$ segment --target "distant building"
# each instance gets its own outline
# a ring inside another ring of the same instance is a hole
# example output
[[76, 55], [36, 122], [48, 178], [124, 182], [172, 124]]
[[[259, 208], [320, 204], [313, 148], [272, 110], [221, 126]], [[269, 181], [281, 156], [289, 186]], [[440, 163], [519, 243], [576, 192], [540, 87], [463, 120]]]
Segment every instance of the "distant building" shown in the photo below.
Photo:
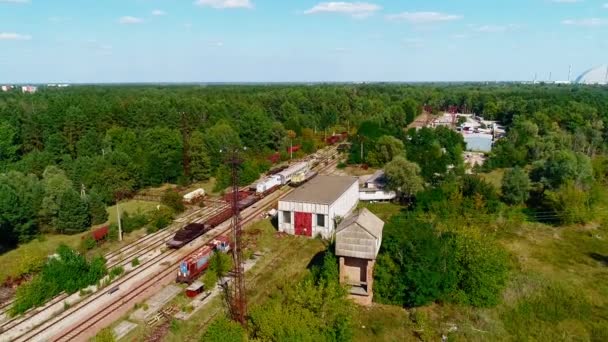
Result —
[[386, 190], [386, 178], [383, 170], [377, 170], [371, 177], [367, 179], [363, 185], [359, 190], [359, 199], [362, 201], [388, 201], [392, 200], [396, 198], [396, 194], [394, 191], [390, 191]]
[[598, 67], [593, 68], [586, 71], [578, 77], [574, 82], [578, 84], [595, 85], [604, 85], [608, 84], [608, 65], [603, 65]]
[[327, 239], [332, 238], [335, 230], [335, 221], [337, 217], [346, 217], [357, 205], [359, 200], [358, 187], [358, 179], [354, 177], [331, 176], [319, 175], [303, 185], [278, 202], [278, 227], [279, 231], [294, 235], [298, 235], [311, 237], [320, 236]]
[[31, 86], [27, 85], [29, 86], [23, 86], [21, 87], [22, 93], [35, 93], [37, 91], [37, 87], [35, 86]]
[[339, 258], [339, 265], [340, 283], [350, 286], [349, 293], [351, 298], [361, 305], [371, 305], [373, 297], [373, 270], [378, 253], [381, 245], [384, 222], [368, 210], [364, 208], [344, 219], [337, 228], [335, 253]]
[[2, 88], [0, 89], [4, 92], [5, 92], [9, 91], [10, 87], [11, 86], [4, 85], [0, 87]]

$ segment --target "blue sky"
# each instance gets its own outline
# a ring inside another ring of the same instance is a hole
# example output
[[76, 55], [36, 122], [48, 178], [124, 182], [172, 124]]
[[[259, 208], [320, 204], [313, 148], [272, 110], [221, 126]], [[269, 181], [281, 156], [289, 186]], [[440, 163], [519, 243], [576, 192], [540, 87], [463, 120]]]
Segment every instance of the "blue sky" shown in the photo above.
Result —
[[296, 0], [0, 0], [0, 83], [49, 82], [181, 82], [328, 81], [468, 81], [531, 80], [536, 72], [539, 79], [565, 80], [572, 64], [572, 78], [590, 67], [608, 63], [608, 0], [410, 0], [333, 2]]

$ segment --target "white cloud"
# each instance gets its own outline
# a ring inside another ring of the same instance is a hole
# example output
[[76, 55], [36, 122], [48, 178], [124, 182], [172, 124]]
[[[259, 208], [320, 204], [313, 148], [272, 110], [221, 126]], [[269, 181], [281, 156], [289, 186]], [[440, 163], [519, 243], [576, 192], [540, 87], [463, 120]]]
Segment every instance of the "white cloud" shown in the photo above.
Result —
[[11, 32], [0, 32], [0, 40], [30, 40], [32, 37], [29, 35], [20, 34]]
[[305, 14], [328, 13], [336, 13], [349, 15], [356, 18], [363, 18], [367, 17], [380, 10], [381, 10], [381, 7], [375, 4], [363, 2], [323, 2], [316, 5], [310, 9], [304, 12]]
[[408, 22], [412, 24], [424, 24], [440, 22], [445, 22], [450, 21], [459, 20], [464, 17], [460, 15], [449, 14], [437, 12], [403, 12], [398, 14], [386, 15], [387, 19], [391, 20], [400, 21], [404, 21]]
[[602, 7], [605, 9], [608, 9], [608, 3], [604, 3]]
[[250, 0], [195, 0], [194, 5], [210, 7], [218, 9], [235, 8], [252, 8], [253, 6]]
[[129, 16], [124, 16], [119, 19], [119, 23], [124, 24], [138, 24], [143, 22], [143, 19], [137, 17]]
[[150, 13], [154, 16], [162, 16], [166, 15], [166, 12], [162, 10], [157, 9], [155, 10], [154, 10]]
[[25, 4], [30, 3], [30, 0], [0, 0], [0, 3], [4, 3], [19, 4]]
[[485, 25], [474, 27], [474, 31], [484, 33], [500, 33], [517, 29], [519, 26], [514, 24], [510, 24], [508, 25]]
[[590, 27], [595, 27], [604, 26], [608, 25], [608, 19], [598, 18], [587, 18], [583, 19], [571, 19], [563, 20], [561, 23], [565, 25], [577, 26]]
[[554, 3], [577, 3], [582, 2], [585, 0], [550, 0]]

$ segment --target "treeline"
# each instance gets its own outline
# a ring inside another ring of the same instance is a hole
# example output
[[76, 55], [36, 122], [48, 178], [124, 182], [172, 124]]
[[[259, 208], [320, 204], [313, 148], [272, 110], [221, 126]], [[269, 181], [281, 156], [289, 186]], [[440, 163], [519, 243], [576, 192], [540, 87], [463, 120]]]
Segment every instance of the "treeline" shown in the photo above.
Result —
[[[228, 146], [248, 147], [240, 178], [243, 184], [253, 181], [271, 166], [266, 157], [277, 151], [287, 160], [286, 147], [301, 144], [301, 153], [314, 151], [327, 135], [359, 127], [350, 161], [381, 165], [402, 149], [406, 150], [408, 160], [419, 165], [421, 174], [427, 181], [439, 174], [445, 165], [456, 168], [461, 167], [455, 142], [457, 136], [447, 131], [429, 139], [438, 143], [427, 144], [425, 135], [407, 137], [403, 129], [425, 108], [435, 112], [454, 106], [521, 127], [522, 134], [510, 133], [508, 141], [499, 145], [489, 167], [523, 165], [528, 160], [539, 160], [556, 146], [571, 146], [572, 151], [590, 156], [597, 155], [605, 133], [604, 122], [608, 116], [606, 90], [601, 88], [500, 85], [493, 86], [471, 85], [333, 85], [295, 86], [193, 86], [175, 87], [77, 86], [64, 89], [42, 89], [36, 94], [0, 93], [0, 172], [20, 172], [20, 176], [0, 178], [3, 191], [0, 200], [0, 243], [4, 249], [28, 240], [45, 230], [67, 232], [86, 229], [80, 226], [95, 218], [91, 211], [85, 220], [85, 199], [81, 198], [79, 217], [71, 227], [59, 225], [59, 195], [43, 204], [41, 194], [49, 192], [33, 185], [44, 181], [44, 174], [48, 166], [54, 166], [64, 171], [71, 188], [65, 202], [76, 202], [74, 192], [79, 193], [83, 187], [89, 195], [109, 204], [142, 188], [167, 182], [186, 184], [216, 176], [219, 190], [229, 184], [230, 178], [223, 151]], [[571, 141], [556, 133], [542, 140], [542, 145], [529, 146], [526, 134], [535, 132], [529, 121], [537, 127], [540, 135], [553, 129], [553, 117], [562, 131], [570, 132]], [[391, 135], [404, 143], [403, 147], [386, 137]], [[409, 142], [408, 138], [423, 141], [422, 146]], [[10, 180], [15, 177], [24, 180], [23, 184]], [[365, 121], [372, 136], [365, 132]], [[379, 142], [384, 149], [374, 147]], [[360, 149], [363, 144], [363, 161]]]

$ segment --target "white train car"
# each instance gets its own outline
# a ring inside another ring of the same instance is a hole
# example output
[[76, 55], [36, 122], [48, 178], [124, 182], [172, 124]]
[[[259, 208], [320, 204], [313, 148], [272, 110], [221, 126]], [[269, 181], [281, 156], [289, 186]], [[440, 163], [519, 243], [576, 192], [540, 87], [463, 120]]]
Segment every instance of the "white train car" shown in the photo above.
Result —
[[289, 183], [294, 175], [295, 175], [302, 172], [306, 172], [309, 168], [309, 164], [306, 162], [300, 162], [292, 165], [283, 171], [277, 174], [280, 178], [281, 184], [284, 185]]
[[281, 185], [281, 178], [277, 175], [273, 175], [265, 178], [261, 181], [256, 184], [256, 193], [260, 194], [265, 192], [273, 188], [273, 187]]
[[200, 188], [188, 193], [183, 196], [183, 201], [187, 203], [191, 203], [198, 200], [199, 199], [204, 197], [205, 196], [205, 192], [204, 189]]

